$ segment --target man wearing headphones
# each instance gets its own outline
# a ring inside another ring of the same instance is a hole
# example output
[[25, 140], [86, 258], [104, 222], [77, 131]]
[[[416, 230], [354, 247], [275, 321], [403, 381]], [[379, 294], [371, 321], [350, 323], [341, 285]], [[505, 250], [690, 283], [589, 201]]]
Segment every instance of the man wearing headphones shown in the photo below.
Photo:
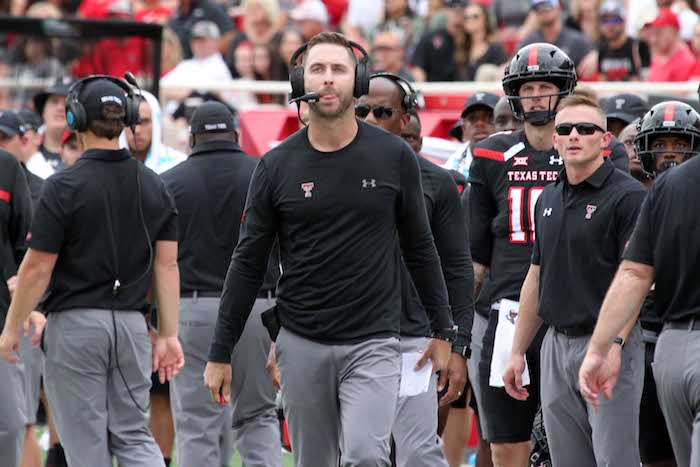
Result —
[[190, 123], [192, 153], [186, 161], [163, 173], [162, 177], [173, 195], [178, 209], [179, 268], [181, 273], [180, 338], [189, 363], [170, 384], [176, 438], [177, 460], [179, 466], [227, 466], [231, 456], [220, 449], [220, 437], [223, 429], [230, 429], [233, 421], [235, 443], [244, 464], [249, 467], [281, 467], [280, 435], [275, 402], [276, 392], [265, 372], [265, 364], [270, 345], [270, 338], [261, 321], [260, 313], [274, 305], [274, 288], [260, 291], [233, 358], [233, 408], [212, 405], [207, 389], [202, 385], [202, 377], [207, 359], [208, 346], [213, 334], [228, 263], [237, 241], [247, 190], [258, 160], [243, 153], [238, 145], [233, 114], [225, 104], [209, 100], [195, 110]]
[[[437, 419], [438, 401], [435, 393], [444, 389], [448, 376], [450, 384], [449, 391], [439, 400], [442, 407], [461, 397], [467, 378], [467, 362], [471, 324], [473, 317], [473, 271], [468, 250], [468, 238], [455, 182], [450, 173], [423, 158], [418, 158], [428, 217], [445, 278], [454, 321], [461, 331], [453, 345], [447, 371], [441, 373], [439, 385], [434, 375], [427, 391], [416, 395], [399, 397], [395, 422], [392, 432], [396, 446], [396, 466], [428, 467], [447, 466], [437, 431]], [[411, 119], [407, 111], [416, 107], [415, 93], [409, 83], [394, 74], [378, 73], [371, 76], [369, 93], [359, 99], [355, 111], [357, 117], [400, 136]], [[429, 341], [430, 325], [407, 270], [402, 267], [402, 304], [400, 349], [402, 353], [422, 351]]]
[[[159, 372], [161, 380], [172, 378], [185, 363], [177, 336], [177, 322], [179, 287], [177, 261], [177, 210], [160, 178], [120, 148], [118, 139], [125, 126], [138, 123], [138, 109], [133, 93], [126, 84], [114, 78], [97, 76], [84, 79], [72, 87], [66, 100], [66, 117], [86, 151], [72, 167], [47, 179], [27, 238], [29, 249], [19, 269], [17, 284], [0, 342], [0, 356], [12, 363], [19, 361], [15, 353], [21, 325], [51, 285], [44, 307], [49, 314], [44, 336], [46, 391], [69, 465], [73, 467], [111, 465], [113, 454], [122, 466], [163, 466], [163, 458], [148, 428], [148, 405], [151, 365]], [[157, 299], [160, 328], [152, 345], [149, 339], [148, 329], [142, 313], [150, 284]]]
[[[239, 340], [265, 274], [267, 258], [277, 236], [283, 273], [279, 280], [276, 313], [281, 329], [275, 343], [282, 387], [282, 396], [296, 467], [339, 465], [344, 466], [389, 466], [389, 440], [398, 396], [401, 359], [398, 340], [401, 309], [401, 256], [398, 243], [423, 305], [431, 319], [432, 338], [418, 367], [431, 361], [433, 370], [445, 370], [455, 335], [444, 281], [427, 218], [417, 159], [409, 147], [397, 136], [355, 119], [353, 100], [369, 92], [368, 57], [361, 48], [338, 33], [320, 33], [292, 56], [292, 98], [311, 99], [308, 128], [297, 132], [262, 158], [253, 176], [242, 220], [241, 235], [228, 270], [204, 379], [215, 401], [230, 399], [231, 353]], [[352, 49], [364, 52], [359, 64]], [[302, 55], [302, 66], [296, 66], [296, 59]], [[403, 371], [414, 371], [412, 364]]]

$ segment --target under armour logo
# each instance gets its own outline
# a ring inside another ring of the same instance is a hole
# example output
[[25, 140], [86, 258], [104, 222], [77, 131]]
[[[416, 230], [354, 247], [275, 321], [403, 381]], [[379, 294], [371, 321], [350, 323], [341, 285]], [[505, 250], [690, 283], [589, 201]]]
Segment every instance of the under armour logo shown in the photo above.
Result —
[[482, 92], [477, 92], [475, 95], [475, 99], [478, 101], [482, 101], [485, 94]]
[[514, 156], [514, 159], [513, 166], [527, 166], [528, 164], [528, 160], [529, 156]]
[[518, 312], [516, 311], [511, 310], [506, 317], [506, 318], [511, 324], [515, 325], [518, 316]]
[[314, 187], [314, 182], [306, 182], [301, 184], [301, 189], [303, 190], [305, 194], [305, 198], [311, 198], [312, 196], [312, 191]]
[[552, 215], [553, 208], [546, 208], [545, 210], [544, 208], [543, 215], [544, 217], [548, 217]]
[[591, 219], [593, 214], [597, 209], [597, 206], [593, 205], [587, 205], [586, 208], [586, 214], [585, 219]]
[[376, 188], [376, 180], [374, 179], [363, 179], [362, 182], [362, 187], [365, 188]]
[[556, 164], [561, 166], [564, 163], [562, 158], [559, 156], [550, 156], [549, 163], [550, 165], [554, 165]]
[[622, 110], [622, 106], [625, 104], [626, 100], [621, 98], [617, 98], [615, 101], [616, 109], [618, 110]]

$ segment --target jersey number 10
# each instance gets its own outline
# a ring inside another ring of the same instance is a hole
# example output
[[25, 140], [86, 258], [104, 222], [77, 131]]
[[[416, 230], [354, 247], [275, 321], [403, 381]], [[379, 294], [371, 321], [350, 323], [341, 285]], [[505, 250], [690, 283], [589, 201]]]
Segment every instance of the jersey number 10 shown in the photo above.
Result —
[[[531, 241], [535, 240], [535, 209], [536, 203], [544, 188], [542, 187], [531, 187], [525, 197], [525, 187], [519, 186], [511, 186], [508, 193], [509, 207], [510, 243], [528, 243], [528, 232]], [[527, 206], [528, 218], [527, 226], [524, 225], [524, 214], [525, 206]]]

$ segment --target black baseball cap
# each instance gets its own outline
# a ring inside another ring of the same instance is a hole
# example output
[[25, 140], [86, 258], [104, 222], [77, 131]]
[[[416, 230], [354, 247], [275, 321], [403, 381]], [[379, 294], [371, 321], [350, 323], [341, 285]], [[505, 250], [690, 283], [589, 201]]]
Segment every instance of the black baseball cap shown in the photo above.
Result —
[[16, 111], [26, 131], [27, 130], [39, 131], [38, 130], [43, 124], [41, 117], [36, 113], [28, 109], [24, 108]]
[[205, 133], [230, 132], [235, 131], [236, 127], [235, 123], [234, 116], [229, 107], [222, 103], [214, 101], [209, 101], [202, 104], [194, 110], [190, 122], [190, 133], [193, 135]]
[[14, 110], [0, 110], [0, 132], [4, 134], [9, 137], [12, 137], [18, 134], [22, 135], [24, 132], [22, 122], [17, 114]]
[[80, 93], [79, 100], [82, 104], [85, 110], [88, 121], [103, 119], [103, 108], [109, 104], [113, 104], [126, 110], [126, 95], [125, 90], [110, 80], [102, 79], [97, 79], [86, 84]]
[[50, 96], [55, 95], [66, 97], [73, 80], [70, 78], [64, 77], [56, 80], [56, 81], [49, 89], [34, 96], [33, 101], [35, 110], [39, 115], [43, 115], [43, 112], [46, 102]]
[[607, 119], [618, 119], [628, 124], [639, 118], [643, 118], [645, 114], [649, 111], [649, 105], [644, 99], [636, 95], [630, 94], [620, 94], [607, 97], [604, 101], [602, 107]]
[[495, 94], [487, 92], [476, 92], [466, 100], [461, 116], [462, 119], [468, 113], [473, 110], [480, 107], [485, 108], [492, 111], [494, 110], [500, 98]]

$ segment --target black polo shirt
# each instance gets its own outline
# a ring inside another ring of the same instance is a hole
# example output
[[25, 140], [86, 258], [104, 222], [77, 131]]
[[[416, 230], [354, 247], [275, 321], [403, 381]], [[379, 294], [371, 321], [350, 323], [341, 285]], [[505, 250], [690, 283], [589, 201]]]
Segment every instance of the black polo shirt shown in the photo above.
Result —
[[411, 64], [426, 71], [426, 81], [456, 81], [459, 77], [459, 72], [454, 58], [455, 50], [455, 45], [451, 35], [445, 29], [427, 32], [420, 38], [411, 60]]
[[700, 317], [700, 241], [700, 217], [697, 206], [700, 195], [700, 158], [696, 157], [666, 172], [653, 183], [642, 207], [638, 222], [623, 257], [628, 260], [654, 267], [655, 277], [655, 312], [665, 321], [681, 321]]
[[251, 177], [258, 160], [244, 153], [237, 143], [222, 140], [206, 142], [195, 145], [189, 158], [161, 175], [174, 198], [178, 211], [178, 259], [182, 292], [195, 291], [221, 291], [232, 253], [238, 241], [240, 223]]
[[26, 250], [25, 241], [31, 220], [31, 202], [27, 180], [20, 164], [13, 155], [4, 150], [0, 149], [0, 271], [0, 331], [4, 326], [5, 319], [10, 300], [10, 294], [7, 285], [7, 280], [15, 274]]
[[[159, 176], [132, 157], [128, 150], [92, 150], [85, 152], [74, 165], [45, 179], [28, 238], [30, 248], [58, 255], [44, 307], [49, 313], [76, 308], [92, 308], [126, 310], [142, 309], [146, 303], [146, 294], [151, 285], [152, 263], [149, 271], [149, 249], [138, 207], [137, 170], [140, 181], [143, 215], [153, 247], [158, 240], [177, 241], [177, 212], [172, 198]], [[123, 285], [115, 298], [112, 292], [116, 278]]]
[[620, 262], [623, 250], [632, 232], [637, 215], [646, 192], [644, 186], [629, 175], [617, 169], [609, 159], [605, 159], [604, 163], [585, 181], [573, 186], [568, 183], [564, 168], [555, 183], [546, 186], [535, 206], [535, 238], [531, 263], [540, 266], [539, 315], [548, 325], [569, 330], [592, 332], [596, 322], [603, 300]]

